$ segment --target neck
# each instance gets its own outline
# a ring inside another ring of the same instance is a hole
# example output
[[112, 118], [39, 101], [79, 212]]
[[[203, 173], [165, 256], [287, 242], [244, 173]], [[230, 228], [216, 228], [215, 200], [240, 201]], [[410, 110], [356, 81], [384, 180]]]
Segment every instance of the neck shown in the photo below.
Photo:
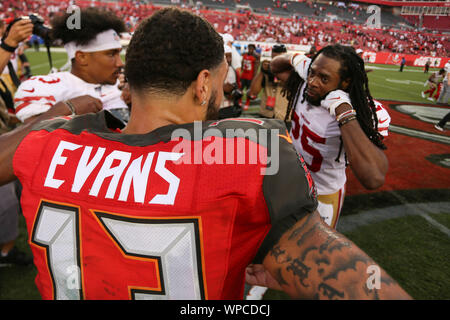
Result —
[[205, 116], [205, 111], [193, 102], [195, 101], [190, 97], [188, 93], [181, 97], [154, 96], [150, 95], [145, 96], [141, 96], [132, 93], [132, 110], [128, 124], [121, 132], [125, 134], [144, 134], [164, 126], [174, 124], [181, 124], [204, 120]]

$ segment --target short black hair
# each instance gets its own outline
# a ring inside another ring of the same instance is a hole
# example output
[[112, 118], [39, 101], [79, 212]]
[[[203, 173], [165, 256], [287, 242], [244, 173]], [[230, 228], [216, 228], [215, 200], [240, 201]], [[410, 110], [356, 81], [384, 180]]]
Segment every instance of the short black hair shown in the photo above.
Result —
[[106, 9], [101, 8], [89, 7], [80, 10], [80, 24], [81, 28], [69, 28], [67, 24], [67, 20], [73, 13], [65, 13], [62, 15], [55, 16], [51, 21], [52, 30], [51, 37], [55, 40], [60, 39], [65, 44], [73, 41], [78, 45], [86, 45], [96, 37], [100, 33], [112, 29], [119, 34], [126, 31], [126, 28], [124, 22], [112, 12]]
[[283, 44], [275, 44], [272, 48], [272, 52], [279, 53], [283, 53], [287, 52], [286, 46]]
[[125, 75], [132, 90], [145, 91], [157, 91], [177, 95], [183, 95], [202, 69], [211, 70], [219, 66], [224, 60], [224, 46], [222, 38], [206, 20], [190, 12], [171, 7], [158, 11], [141, 23], [135, 32], [129, 44], [125, 60]]

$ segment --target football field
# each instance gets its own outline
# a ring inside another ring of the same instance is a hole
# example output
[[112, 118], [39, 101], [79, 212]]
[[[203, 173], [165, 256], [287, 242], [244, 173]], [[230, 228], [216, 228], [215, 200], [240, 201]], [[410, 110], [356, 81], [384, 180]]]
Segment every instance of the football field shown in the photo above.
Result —
[[[405, 67], [403, 72], [399, 72], [399, 66], [379, 65], [367, 65], [370, 88], [373, 97], [383, 102], [391, 116], [391, 125], [389, 135], [385, 141], [388, 148], [386, 152], [390, 164], [385, 184], [378, 190], [368, 191], [363, 188], [348, 169], [347, 194], [337, 229], [344, 234], [365, 251], [379, 264], [415, 299], [450, 299], [450, 125], [447, 123], [447, 131], [441, 132], [434, 129], [434, 124], [450, 110], [449, 106], [438, 105], [421, 97], [421, 91], [425, 90], [424, 83], [435, 69], [431, 68], [430, 73], [425, 74], [421, 68]], [[0, 271], [0, 299], [41, 299], [34, 283], [36, 272], [35, 267], [2, 267]], [[47, 53], [41, 48], [41, 52], [27, 51], [33, 75], [44, 74], [49, 71]], [[27, 235], [23, 217], [20, 221], [20, 236], [17, 242], [18, 247], [31, 255], [27, 242]], [[53, 52], [52, 56], [55, 67], [60, 67], [66, 63], [66, 53]], [[270, 291], [265, 295], [265, 299], [277, 299], [286, 298], [282, 293]], [[253, 104], [245, 114], [255, 115], [260, 106]]]

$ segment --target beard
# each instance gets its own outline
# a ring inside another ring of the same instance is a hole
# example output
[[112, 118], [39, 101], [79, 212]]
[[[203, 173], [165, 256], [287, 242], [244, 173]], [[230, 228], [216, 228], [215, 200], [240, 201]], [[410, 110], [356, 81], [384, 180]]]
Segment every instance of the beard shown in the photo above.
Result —
[[315, 106], [319, 106], [321, 105], [321, 101], [326, 97], [324, 96], [314, 97], [310, 97], [306, 92], [306, 91], [308, 88], [308, 86], [306, 86], [304, 91], [304, 95], [307, 102], [312, 105]]
[[216, 103], [217, 91], [214, 90], [212, 93], [210, 98], [208, 102], [206, 114], [206, 121], [211, 120], [218, 120], [219, 118], [219, 113], [220, 105], [217, 105]]

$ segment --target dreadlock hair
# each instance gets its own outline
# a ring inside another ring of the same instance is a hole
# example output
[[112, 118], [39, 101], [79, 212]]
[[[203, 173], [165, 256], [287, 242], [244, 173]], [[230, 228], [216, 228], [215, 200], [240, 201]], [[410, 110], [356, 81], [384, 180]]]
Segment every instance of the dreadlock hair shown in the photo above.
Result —
[[[339, 73], [341, 81], [347, 79], [351, 79], [347, 91], [349, 94], [352, 105], [356, 112], [357, 120], [362, 129], [368, 138], [377, 146], [382, 149], [387, 149], [382, 141], [383, 137], [378, 131], [378, 119], [376, 115], [376, 108], [369, 90], [367, 74], [366, 75], [363, 59], [357, 54], [353, 47], [336, 44], [322, 48], [312, 59], [310, 65], [311, 66], [315, 59], [321, 54], [329, 58], [339, 61], [341, 65]], [[285, 84], [283, 93], [288, 100], [288, 106], [285, 121], [289, 118], [298, 100], [299, 92], [305, 81], [298, 76], [297, 72], [293, 71]], [[305, 91], [303, 94], [303, 102], [306, 98]], [[310, 70], [308, 68], [308, 75]]]
[[288, 101], [287, 109], [286, 114], [284, 120], [287, 126], [289, 121], [292, 116], [293, 111], [294, 107], [297, 103], [300, 89], [304, 84], [305, 80], [301, 78], [295, 70], [292, 70], [287, 80], [284, 84], [281, 93]]

